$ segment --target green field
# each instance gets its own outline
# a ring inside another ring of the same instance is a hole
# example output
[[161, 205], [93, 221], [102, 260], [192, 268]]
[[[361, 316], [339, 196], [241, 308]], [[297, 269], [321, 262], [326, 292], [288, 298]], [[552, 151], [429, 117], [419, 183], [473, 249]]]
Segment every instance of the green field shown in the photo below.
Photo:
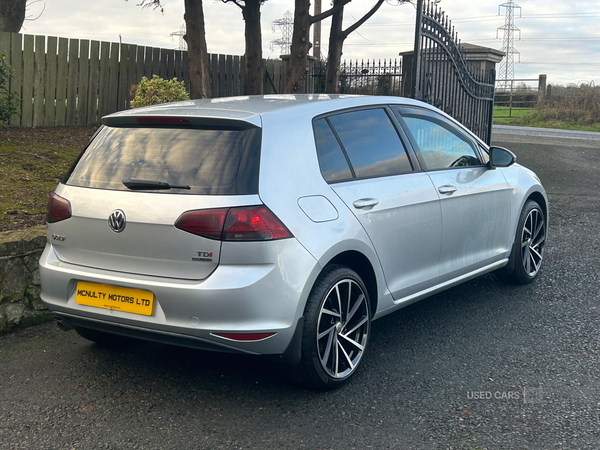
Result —
[[494, 109], [494, 118], [493, 116], [494, 123], [504, 123], [506, 124], [516, 122], [514, 121], [523, 116], [528, 112], [532, 110], [531, 108], [520, 108], [514, 107], [510, 108], [506, 106], [496, 106], [495, 104]]
[[493, 122], [497, 124], [508, 124], [533, 127], [561, 129], [584, 131], [589, 131], [600, 132], [600, 123], [588, 124], [565, 120], [558, 120], [549, 117], [544, 111], [528, 108], [511, 108], [504, 106], [498, 106], [494, 105], [494, 113]]

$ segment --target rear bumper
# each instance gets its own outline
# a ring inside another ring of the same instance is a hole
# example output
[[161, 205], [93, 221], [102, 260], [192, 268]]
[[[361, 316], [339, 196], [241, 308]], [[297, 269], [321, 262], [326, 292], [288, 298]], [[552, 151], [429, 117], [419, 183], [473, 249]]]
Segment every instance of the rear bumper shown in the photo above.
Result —
[[[75, 327], [82, 327], [128, 337], [165, 344], [191, 348], [200, 350], [257, 355], [262, 354], [245, 349], [193, 336], [144, 329], [139, 327], [130, 326], [81, 317], [55, 311], [53, 314], [57, 320], [60, 328], [66, 331]], [[300, 317], [294, 329], [292, 338], [284, 352], [276, 354], [281, 356], [283, 362], [292, 365], [299, 364], [301, 357], [301, 348], [304, 317]]]
[[[202, 349], [251, 354], [284, 354], [292, 341], [311, 287], [319, 271], [318, 262], [294, 239], [286, 239], [261, 246], [261, 260], [276, 261], [272, 263], [228, 265], [221, 263], [211, 276], [203, 280], [186, 280], [154, 277], [110, 271], [66, 263], [58, 259], [50, 243], [40, 258], [41, 298], [56, 317], [70, 325], [89, 328], [158, 342]], [[83, 281], [151, 291], [155, 294], [154, 315], [147, 316], [77, 304], [74, 299], [78, 281]], [[273, 336], [259, 341], [241, 342], [217, 337], [214, 333], [237, 333], [274, 332]], [[236, 255], [255, 252], [259, 243], [236, 243]], [[223, 253], [234, 250], [223, 243]]]

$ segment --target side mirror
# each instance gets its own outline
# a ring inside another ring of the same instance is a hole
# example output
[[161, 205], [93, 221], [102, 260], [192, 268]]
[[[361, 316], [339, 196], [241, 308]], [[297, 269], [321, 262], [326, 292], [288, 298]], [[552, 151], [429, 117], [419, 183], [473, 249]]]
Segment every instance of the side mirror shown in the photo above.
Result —
[[491, 170], [497, 167], [506, 167], [510, 166], [515, 163], [517, 159], [516, 155], [509, 150], [501, 147], [490, 147], [489, 152], [489, 159], [488, 166]]

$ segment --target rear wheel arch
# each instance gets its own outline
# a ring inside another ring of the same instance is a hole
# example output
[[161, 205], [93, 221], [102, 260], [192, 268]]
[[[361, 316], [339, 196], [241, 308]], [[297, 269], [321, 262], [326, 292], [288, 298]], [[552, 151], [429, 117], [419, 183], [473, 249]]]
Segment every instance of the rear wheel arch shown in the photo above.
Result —
[[299, 324], [302, 328], [299, 345], [299, 360], [292, 362], [293, 366], [285, 366], [286, 371], [291, 378], [301, 383], [320, 390], [328, 390], [340, 387], [351, 379], [360, 365], [368, 345], [372, 316], [369, 290], [358, 273], [346, 265], [336, 264], [329, 262], [321, 271], [313, 287], [305, 308], [303, 319]]
[[359, 275], [366, 287], [369, 299], [369, 306], [371, 310], [372, 317], [375, 316], [378, 302], [377, 298], [378, 292], [377, 279], [373, 265], [367, 257], [361, 252], [354, 250], [346, 250], [336, 255], [324, 264], [320, 266], [320, 270], [314, 271], [312, 283], [307, 283], [303, 297], [306, 299], [301, 304], [301, 314], [300, 321], [296, 324], [296, 328], [290, 344], [283, 354], [284, 370], [294, 379], [299, 379], [294, 369], [289, 370], [289, 366], [294, 366], [300, 362], [301, 356], [301, 345], [303, 337], [303, 325], [305, 317], [307, 305], [310, 295], [319, 279], [322, 274], [327, 271], [333, 266], [340, 266], [349, 268]]
[[333, 258], [324, 266], [326, 267], [330, 265], [338, 265], [347, 267], [353, 270], [362, 278], [369, 295], [371, 310], [373, 317], [377, 311], [378, 295], [377, 280], [373, 266], [368, 258], [364, 254], [357, 251], [344, 251]]

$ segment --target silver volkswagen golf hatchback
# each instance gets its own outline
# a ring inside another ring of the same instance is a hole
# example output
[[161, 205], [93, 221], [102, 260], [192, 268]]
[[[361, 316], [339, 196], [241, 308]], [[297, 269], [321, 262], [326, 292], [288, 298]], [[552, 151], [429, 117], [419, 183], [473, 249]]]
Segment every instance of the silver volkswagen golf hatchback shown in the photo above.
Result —
[[80, 335], [99, 344], [119, 345], [130, 337], [202, 349], [257, 355], [278, 355], [298, 378], [322, 390], [341, 386], [355, 374], [367, 350], [372, 321], [413, 302], [494, 270], [502, 280], [523, 284], [533, 281], [541, 271], [548, 220], [548, 198], [536, 174], [518, 164], [510, 151], [488, 146], [450, 117], [429, 105], [406, 98], [314, 95], [283, 95], [187, 101], [125, 111], [104, 117], [103, 124], [48, 201], [48, 242], [40, 261], [42, 297], [63, 330], [74, 328]]

